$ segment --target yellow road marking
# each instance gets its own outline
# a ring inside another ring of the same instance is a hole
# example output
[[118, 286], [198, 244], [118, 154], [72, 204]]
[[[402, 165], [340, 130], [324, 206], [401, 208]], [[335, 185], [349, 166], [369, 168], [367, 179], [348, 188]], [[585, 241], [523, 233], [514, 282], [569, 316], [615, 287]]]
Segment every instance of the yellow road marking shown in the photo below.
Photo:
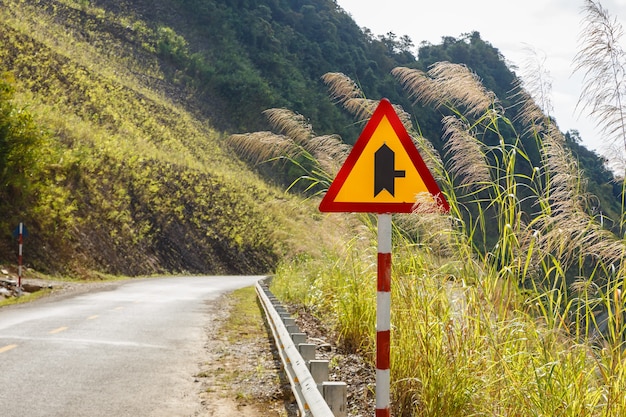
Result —
[[0, 348], [0, 353], [3, 353], [11, 350], [17, 347], [19, 345], [13, 344], [12, 345], [8, 345]]
[[91, 320], [95, 319], [99, 317], [99, 315], [93, 315], [88, 317], [87, 316], [87, 320]]
[[64, 331], [68, 329], [68, 327], [60, 327], [56, 329], [50, 331], [49, 334], [56, 334]]
[[116, 311], [122, 310], [125, 308], [121, 306], [119, 307], [117, 307], [112, 310]]

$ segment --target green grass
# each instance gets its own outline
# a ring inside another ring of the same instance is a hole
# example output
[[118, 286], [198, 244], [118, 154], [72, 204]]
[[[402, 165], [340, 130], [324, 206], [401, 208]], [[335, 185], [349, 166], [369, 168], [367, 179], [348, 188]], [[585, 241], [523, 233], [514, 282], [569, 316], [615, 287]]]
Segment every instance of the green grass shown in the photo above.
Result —
[[0, 307], [2, 307], [27, 303], [43, 298], [49, 295], [54, 290], [48, 289], [42, 289], [42, 290], [17, 297], [13, 297], [4, 299], [0, 302]]
[[263, 317], [257, 299], [255, 287], [246, 287], [235, 291], [227, 295], [228, 298], [232, 304], [232, 312], [223, 327], [225, 334], [229, 341], [234, 342], [241, 340], [249, 340], [266, 337], [267, 332], [263, 324]]
[[[412, 267], [402, 272], [402, 260], [395, 257], [392, 287], [392, 337], [391, 360], [394, 416], [457, 416], [482, 415], [521, 416], [618, 416], [624, 413], [623, 391], [626, 386], [624, 357], [620, 343], [605, 343], [601, 349], [578, 339], [561, 324], [551, 323], [536, 307], [537, 297], [530, 297], [519, 287], [503, 282], [490, 283], [496, 289], [489, 294], [483, 284], [463, 284], [462, 271], [433, 259], [421, 259], [428, 268]], [[280, 297], [312, 305], [318, 315], [334, 324], [340, 337], [338, 341], [344, 348], [360, 353], [373, 362], [375, 355], [375, 271], [332, 262], [325, 269], [314, 261], [281, 267], [273, 281], [273, 291]]]

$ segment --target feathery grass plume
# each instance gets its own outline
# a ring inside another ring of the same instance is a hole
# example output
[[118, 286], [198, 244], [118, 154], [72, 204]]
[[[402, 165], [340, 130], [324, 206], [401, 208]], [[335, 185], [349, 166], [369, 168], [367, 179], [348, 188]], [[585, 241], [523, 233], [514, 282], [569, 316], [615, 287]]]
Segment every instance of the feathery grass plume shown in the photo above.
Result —
[[607, 10], [603, 8], [599, 1], [586, 0], [583, 9], [585, 16], [583, 29], [580, 36], [580, 49], [574, 59], [576, 65], [574, 72], [583, 71], [583, 88], [576, 107], [582, 106], [581, 110], [589, 108], [589, 115], [597, 120], [596, 124], [608, 137], [610, 143], [620, 143], [622, 150], [626, 150], [626, 111], [625, 106], [626, 82], [626, 55], [620, 44], [623, 33], [623, 28], [616, 19], [611, 17]]
[[493, 105], [497, 103], [497, 99], [494, 93], [485, 88], [477, 75], [464, 65], [447, 62], [439, 62], [432, 65], [426, 74], [419, 70], [403, 67], [393, 68], [392, 73], [416, 101], [420, 101], [427, 105], [433, 103], [436, 107], [445, 106], [452, 108], [464, 106], [466, 114], [474, 116], [482, 114]]
[[339, 136], [335, 135], [324, 135], [322, 136], [317, 136], [310, 139], [305, 146], [316, 159], [321, 169], [331, 177], [334, 177], [344, 163], [352, 147], [342, 142]]
[[554, 110], [551, 99], [552, 83], [552, 79], [549, 71], [545, 68], [546, 54], [542, 52], [541, 57], [538, 51], [531, 47], [524, 48], [527, 53], [522, 65], [522, 70], [521, 85], [532, 97], [544, 114], [551, 115]]
[[294, 182], [292, 186], [301, 180], [309, 181], [311, 185], [306, 191], [330, 182], [345, 160], [351, 147], [343, 143], [339, 137], [335, 135], [316, 136], [311, 126], [303, 116], [287, 109], [273, 108], [263, 112], [274, 129], [281, 133], [261, 132], [232, 135], [228, 140], [241, 155], [256, 164], [266, 162], [290, 161], [303, 170], [303, 175]]
[[465, 122], [454, 116], [447, 116], [443, 118], [444, 132], [444, 137], [448, 137], [444, 144], [444, 148], [448, 157], [450, 171], [460, 180], [460, 184], [476, 188], [492, 184], [489, 165], [485, 157], [484, 144], [469, 132], [470, 127]]
[[418, 193], [415, 197], [412, 213], [404, 215], [398, 215], [394, 217], [394, 222], [405, 232], [416, 237], [422, 250], [428, 251], [440, 257], [453, 256], [453, 252], [456, 247], [458, 230], [453, 225], [453, 217], [445, 215], [442, 211], [442, 206], [438, 200], [433, 198], [430, 193]]
[[589, 215], [585, 209], [588, 196], [583, 192], [584, 185], [581, 180], [581, 172], [576, 161], [564, 146], [564, 139], [560, 131], [554, 126], [550, 126], [548, 132], [543, 138], [544, 144], [543, 153], [549, 180], [546, 199], [551, 211], [541, 218], [539, 222], [541, 226], [541, 242], [546, 251], [556, 253], [563, 261], [565, 265], [569, 264], [576, 255], [587, 256], [592, 256], [607, 265], [613, 263], [620, 262], [624, 255], [626, 247], [623, 242], [618, 239], [610, 232], [605, 230]]
[[421, 102], [425, 105], [435, 104], [438, 108], [443, 103], [437, 90], [436, 82], [421, 70], [404, 67], [395, 67], [391, 72], [394, 77], [402, 84], [409, 94], [409, 98], [414, 99], [415, 102]]
[[254, 164], [258, 164], [273, 161], [278, 161], [281, 157], [293, 158], [298, 154], [299, 148], [291, 139], [283, 135], [278, 135], [271, 132], [264, 131], [251, 133], [231, 135], [227, 140], [231, 143], [241, 156], [247, 159]]
[[306, 120], [304, 116], [283, 108], [274, 108], [263, 111], [263, 113], [267, 118], [272, 127], [282, 134], [290, 138], [296, 143], [300, 145], [305, 145], [310, 138], [314, 136], [314, 133], [311, 125]]
[[560, 257], [564, 258], [566, 265], [573, 257], [579, 243], [572, 237], [587, 229], [588, 223], [587, 219], [580, 215], [583, 213], [581, 201], [584, 197], [580, 188], [580, 172], [576, 163], [569, 156], [563, 145], [560, 134], [551, 128], [551, 132], [543, 136], [544, 146], [542, 150], [546, 167], [549, 177], [546, 199], [549, 212], [539, 220], [541, 232], [540, 242], [547, 252], [557, 252]]
[[[622, 183], [624, 187], [624, 180], [626, 176], [626, 152], [623, 152], [621, 144], [616, 143], [604, 144], [604, 154], [605, 162], [608, 168], [613, 171], [615, 176], [612, 182], [618, 184]], [[626, 200], [623, 205], [626, 205]]]
[[528, 55], [524, 61], [521, 77], [515, 81], [515, 85], [510, 95], [510, 99], [516, 102], [515, 107], [520, 106], [520, 111], [515, 121], [520, 121], [525, 127], [524, 133], [530, 134], [537, 138], [543, 132], [545, 132], [546, 126], [553, 123], [549, 116], [553, 111], [553, 106], [551, 101], [552, 81], [550, 74], [544, 67], [545, 59], [545, 54], [541, 58], [535, 49], [527, 48]]
[[441, 86], [446, 93], [445, 99], [457, 106], [464, 106], [468, 115], [479, 115], [487, 111], [491, 106], [497, 102], [495, 94], [484, 87], [479, 77], [466, 66], [461, 64], [455, 64], [447, 62], [441, 62], [432, 65], [427, 73], [436, 80], [438, 85]]
[[512, 100], [516, 101], [518, 106], [520, 106], [520, 110], [515, 120], [521, 122], [525, 128], [524, 132], [538, 138], [546, 130], [546, 126], [550, 124], [550, 120], [546, 115], [541, 108], [535, 101], [530, 93], [526, 91], [521, 82], [517, 81], [516, 86], [510, 96]]
[[342, 73], [327, 73], [322, 76], [322, 80], [327, 84], [331, 98], [335, 100], [343, 106], [348, 111], [356, 117], [358, 121], [365, 121], [371, 116], [379, 102], [376, 100], [367, 99], [356, 83], [349, 77]]
[[415, 195], [415, 202], [412, 208], [412, 214], [420, 215], [431, 214], [435, 215], [438, 217], [443, 218], [442, 214], [446, 214], [445, 213], [439, 197], [433, 198], [432, 194], [425, 192], [421, 192]]
[[[360, 121], [368, 119], [372, 114], [380, 102], [376, 100], [367, 99], [356, 83], [350, 78], [342, 73], [327, 73], [322, 76], [323, 81], [328, 85], [331, 98], [337, 100], [340, 104]], [[411, 129], [411, 115], [403, 109], [400, 105], [392, 104], [397, 114], [407, 130]]]
[[[342, 142], [339, 136], [335, 135], [330, 135], [316, 136], [311, 126], [302, 115], [293, 112], [287, 109], [269, 109], [262, 112], [267, 116], [269, 121], [273, 128], [277, 130], [292, 140], [305, 151], [311, 154], [320, 164], [329, 167], [328, 174], [334, 174], [343, 163], [349, 152], [350, 146]], [[293, 152], [289, 155], [293, 156]]]
[[322, 75], [322, 80], [328, 85], [331, 98], [336, 99], [338, 102], [343, 104], [346, 100], [353, 99], [365, 99], [365, 96], [359, 86], [348, 76], [342, 73], [336, 73], [330, 72]]

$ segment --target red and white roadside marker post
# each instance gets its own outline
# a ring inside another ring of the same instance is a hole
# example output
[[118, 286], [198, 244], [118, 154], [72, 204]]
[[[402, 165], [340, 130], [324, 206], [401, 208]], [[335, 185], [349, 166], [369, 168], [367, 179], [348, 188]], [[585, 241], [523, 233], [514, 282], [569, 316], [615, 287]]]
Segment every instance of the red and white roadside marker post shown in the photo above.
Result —
[[449, 211], [448, 204], [393, 107], [387, 99], [382, 99], [363, 130], [320, 204], [319, 208], [321, 212], [365, 212], [378, 214], [377, 302], [376, 325], [376, 417], [391, 417], [390, 367], [391, 341], [391, 278], [392, 256], [392, 213], [411, 213], [414, 207], [416, 194], [429, 193], [438, 204], [438, 211], [445, 212]]
[[378, 244], [377, 277], [376, 346], [376, 417], [390, 417], [390, 354], [391, 312], [391, 300], [392, 230], [392, 214], [378, 214]]
[[22, 292], [22, 282], [23, 250], [23, 241], [24, 237], [28, 235], [26, 228], [22, 222], [20, 222], [13, 232], [13, 236], [17, 238], [18, 242], [18, 276], [17, 287], [16, 291], [18, 296], [20, 296]]
[[18, 294], [21, 294], [22, 282], [22, 267], [23, 261], [22, 257], [23, 253], [23, 223], [20, 222], [18, 228], [19, 228], [18, 237], [18, 289], [17, 287]]

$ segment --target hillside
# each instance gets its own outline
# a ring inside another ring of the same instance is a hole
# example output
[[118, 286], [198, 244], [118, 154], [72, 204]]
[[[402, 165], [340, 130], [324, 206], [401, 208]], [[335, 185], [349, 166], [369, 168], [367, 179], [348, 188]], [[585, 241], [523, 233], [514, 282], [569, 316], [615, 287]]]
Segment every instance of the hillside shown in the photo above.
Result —
[[[15, 150], [1, 155], [2, 183], [0, 190], [0, 262], [11, 263], [15, 258], [15, 241], [11, 233], [20, 220], [29, 228], [25, 259], [34, 268], [53, 273], [76, 273], [87, 276], [97, 272], [134, 275], [160, 272], [227, 273], [271, 271], [280, 259], [309, 249], [330, 232], [322, 226], [314, 202], [281, 191], [302, 172], [282, 164], [269, 168], [245, 164], [225, 143], [227, 134], [268, 129], [263, 110], [282, 106], [305, 116], [318, 134], [338, 134], [351, 144], [362, 129], [346, 111], [333, 103], [321, 78], [326, 72], [342, 72], [354, 78], [370, 98], [386, 97], [417, 115], [423, 133], [442, 149], [440, 115], [433, 108], [414, 106], [389, 71], [398, 66], [425, 68], [440, 58], [471, 65], [495, 92], [508, 91], [516, 76], [507, 69], [496, 50], [478, 36], [422, 46], [419, 61], [410, 53], [411, 42], [391, 34], [376, 37], [361, 30], [333, 0], [269, 1], [182, 0], [174, 1], [1, 0], [0, 24], [2, 88], [0, 126], [8, 133], [5, 148]], [[592, 171], [601, 160], [575, 142], [582, 162]], [[603, 172], [589, 184], [599, 187], [608, 178]], [[613, 195], [603, 192], [603, 205], [610, 207]]]
[[143, 21], [124, 21], [125, 15], [116, 15], [94, 7], [84, 7], [72, 2], [2, 2], [0, 27], [3, 97], [3, 123], [14, 140], [13, 149], [20, 151], [21, 140], [18, 134], [26, 124], [33, 142], [31, 164], [17, 170], [23, 155], [7, 155], [6, 166], [21, 172], [18, 178], [3, 180], [0, 227], [2, 232], [1, 259], [13, 263], [15, 251], [11, 230], [22, 220], [30, 232], [25, 244], [26, 264], [45, 272], [90, 275], [91, 271], [133, 275], [159, 272], [232, 273], [268, 272], [285, 249], [285, 228], [302, 217], [310, 217], [308, 210], [264, 183], [221, 144], [222, 136], [207, 119], [199, 117], [185, 101], [188, 91], [167, 80], [160, 61], [142, 33]]

